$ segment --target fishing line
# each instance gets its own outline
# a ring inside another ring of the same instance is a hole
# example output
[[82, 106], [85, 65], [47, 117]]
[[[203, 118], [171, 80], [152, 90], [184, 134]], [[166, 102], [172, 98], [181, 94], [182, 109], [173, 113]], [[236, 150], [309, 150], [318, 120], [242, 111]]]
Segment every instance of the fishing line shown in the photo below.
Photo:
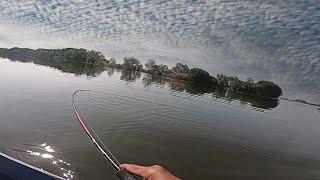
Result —
[[80, 124], [86, 133], [90, 138], [99, 150], [113, 167], [117, 170], [121, 170], [119, 161], [114, 157], [114, 156], [111, 152], [105, 145], [94, 130], [88, 121], [80, 115], [80, 111], [76, 108], [79, 106], [75, 103], [75, 96], [78, 95], [79, 92], [88, 91], [90, 90], [79, 90], [75, 92], [74, 91], [72, 98], [72, 105], [75, 113]]
[[94, 144], [97, 148], [99, 150], [109, 163], [116, 171], [117, 176], [121, 179], [124, 180], [138, 180], [141, 178], [137, 176], [136, 176], [121, 168], [119, 162], [111, 152], [105, 145], [94, 130], [90, 124], [86, 119], [82, 117], [80, 112], [77, 107], [79, 107], [78, 106], [75, 101], [75, 97], [77, 96], [79, 92], [90, 91], [92, 90], [78, 90], [73, 93], [72, 98], [72, 103], [73, 109], [80, 124], [83, 129]]
[[[112, 167], [116, 170], [119, 177], [124, 180], [130, 179], [135, 180], [139, 179], [130, 174], [126, 170], [121, 169], [119, 161], [115, 157], [102, 141], [94, 130], [91, 125], [83, 116], [84, 114], [78, 108], [79, 106], [76, 101], [76, 97], [78, 97], [81, 92], [91, 92], [104, 95], [97, 100], [100, 104], [100, 100], [104, 101], [107, 100], [112, 100], [112, 98], [106, 96], [108, 95], [112, 97], [116, 97], [120, 99], [125, 101], [124, 104], [127, 104], [126, 101], [130, 102], [131, 101], [136, 103], [140, 101], [143, 104], [152, 104], [162, 106], [164, 107], [173, 106], [169, 109], [181, 113], [186, 112], [186, 108], [180, 107], [176, 105], [172, 104], [167, 104], [159, 102], [152, 100], [147, 100], [140, 96], [131, 97], [112, 92], [99, 91], [93, 90], [88, 90], [82, 89], [84, 90], [78, 90], [73, 93], [72, 98], [72, 103], [73, 109], [80, 124], [83, 129], [87, 135], [97, 148], [102, 154]], [[197, 115], [197, 111], [191, 107], [187, 107], [188, 112], [193, 112]], [[85, 97], [87, 98], [98, 97], [90, 93], [87, 93]], [[190, 99], [180, 96], [174, 96], [180, 98], [187, 100]], [[207, 104], [208, 101], [199, 101], [203, 103]]]

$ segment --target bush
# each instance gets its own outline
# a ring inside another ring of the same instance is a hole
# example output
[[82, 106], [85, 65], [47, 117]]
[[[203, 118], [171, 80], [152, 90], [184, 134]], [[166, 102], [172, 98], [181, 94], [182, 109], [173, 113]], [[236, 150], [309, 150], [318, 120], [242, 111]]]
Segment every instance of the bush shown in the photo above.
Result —
[[260, 95], [274, 98], [278, 98], [281, 94], [282, 96], [282, 89], [276, 84], [272, 82], [268, 81], [260, 81], [256, 83], [255, 83], [254, 87], [256, 90], [256, 94]]
[[216, 85], [214, 86], [218, 86], [218, 81], [215, 77], [211, 76], [210, 75], [211, 80], [211, 84]]
[[151, 73], [155, 73], [154, 72], [156, 68], [156, 64], [155, 60], [151, 59], [149, 59], [145, 65], [147, 71]]
[[173, 73], [173, 75], [172, 73], [170, 77], [174, 79], [182, 80], [187, 81], [188, 80], [188, 76], [187, 73]]
[[217, 79], [218, 85], [222, 88], [228, 88], [229, 86], [229, 77], [225, 75], [221, 74], [219, 74], [217, 75]]
[[109, 64], [112, 65], [116, 64], [116, 60], [113, 56], [111, 59], [110, 57]]
[[141, 71], [142, 69], [142, 65], [141, 65], [139, 60], [131, 57], [126, 57], [125, 59], [124, 57], [124, 62], [122, 66], [122, 68], [128, 70]]
[[189, 69], [189, 68], [186, 64], [178, 63], [175, 65], [176, 66], [172, 68], [172, 71], [175, 73], [188, 73]]
[[162, 76], [166, 76], [168, 75], [170, 71], [167, 65], [159, 64], [161, 65], [155, 65], [154, 74], [157, 75]]
[[193, 82], [200, 83], [207, 83], [211, 84], [212, 83], [211, 78], [208, 72], [204, 70], [197, 68], [191, 68], [193, 69], [189, 70], [188, 75], [188, 80]]

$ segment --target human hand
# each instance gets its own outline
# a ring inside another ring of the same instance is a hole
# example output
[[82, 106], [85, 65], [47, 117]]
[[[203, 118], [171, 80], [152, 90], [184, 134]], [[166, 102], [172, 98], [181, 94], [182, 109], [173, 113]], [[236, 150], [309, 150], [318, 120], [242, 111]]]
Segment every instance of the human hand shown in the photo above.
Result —
[[162, 167], [158, 165], [155, 165], [147, 167], [131, 164], [121, 164], [123, 165], [119, 165], [126, 170], [143, 178], [143, 180], [179, 180], [179, 178], [178, 178]]

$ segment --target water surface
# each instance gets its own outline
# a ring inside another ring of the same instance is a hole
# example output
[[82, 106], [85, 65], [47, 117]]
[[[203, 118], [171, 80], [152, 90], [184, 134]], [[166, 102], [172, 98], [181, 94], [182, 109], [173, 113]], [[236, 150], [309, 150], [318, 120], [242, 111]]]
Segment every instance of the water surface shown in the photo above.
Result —
[[283, 1], [275, 0], [237, 0], [196, 0], [174, 1], [167, 0], [155, 1], [138, 0], [124, 1], [104, 0], [86, 1], [80, 0], [76, 1], [62, 0], [51, 1], [29, 0], [0, 0], [0, 47], [56, 48], [73, 47], [100, 50], [107, 58], [114, 57], [121, 62], [125, 56], [132, 56], [137, 58], [143, 63], [152, 58], [161, 63], [171, 66], [178, 62], [186, 63], [191, 67], [199, 67], [208, 71], [213, 75], [220, 73], [231, 75], [236, 75], [242, 79], [248, 78], [270, 80], [280, 85], [286, 92], [285, 96], [289, 98], [307, 100], [319, 105], [320, 99], [319, 93], [320, 87], [320, 4], [318, 0], [287, 0]]
[[79, 179], [116, 179], [112, 170], [81, 129], [75, 118], [71, 104], [71, 94], [78, 89], [90, 89], [106, 92], [102, 94], [92, 92], [80, 93], [77, 99], [81, 111], [90, 122], [105, 143], [121, 161], [146, 165], [161, 164], [183, 179], [318, 179], [320, 171], [320, 145], [318, 141], [320, 122], [320, 110], [315, 107], [283, 100], [271, 101], [229, 93], [213, 93], [203, 89], [198, 89], [182, 82], [175, 82], [160, 78], [155, 78], [147, 74], [121, 72], [117, 70], [108, 69], [90, 76], [63, 72], [49, 67], [28, 63], [17, 62], [0, 59], [0, 150], [19, 159], [58, 174]]

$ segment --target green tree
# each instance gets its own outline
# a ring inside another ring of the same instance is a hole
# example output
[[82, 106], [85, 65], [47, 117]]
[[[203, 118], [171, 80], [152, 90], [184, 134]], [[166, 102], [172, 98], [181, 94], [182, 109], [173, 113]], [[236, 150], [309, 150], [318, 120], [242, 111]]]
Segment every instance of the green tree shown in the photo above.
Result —
[[36, 50], [36, 54], [41, 58], [43, 58], [47, 55], [50, 54], [55, 58], [59, 57], [63, 57], [65, 59], [70, 62], [75, 62], [79, 63], [82, 62], [86, 63], [87, 61], [88, 51], [84, 49], [77, 49], [71, 48], [67, 48], [65, 49], [57, 50], [52, 53], [51, 53], [47, 50], [43, 49]]
[[247, 80], [247, 82], [252, 83], [254, 83], [254, 80], [250, 77], [248, 77]]
[[147, 71], [151, 73], [153, 73], [156, 67], [156, 63], [154, 59], [149, 59], [145, 65]]
[[106, 61], [105, 57], [104, 56], [101, 52], [92, 50], [91, 51], [87, 51], [86, 63], [92, 64], [96, 64], [101, 63]]
[[211, 76], [210, 75], [212, 85], [218, 86], [218, 81], [215, 77]]
[[125, 59], [124, 57], [123, 69], [129, 70], [140, 71], [142, 70], [142, 65], [141, 65], [139, 60], [132, 57], [126, 57]]
[[170, 70], [169, 69], [167, 65], [159, 64], [161, 65], [155, 65], [155, 67], [154, 74], [157, 75], [162, 76], [166, 76], [168, 75]]
[[228, 88], [229, 86], [229, 78], [226, 76], [222, 74], [218, 74], [217, 76], [217, 80], [218, 84], [221, 88]]
[[239, 88], [241, 85], [242, 81], [239, 79], [237, 78], [239, 77], [233, 76], [229, 76], [228, 79], [229, 88], [233, 89], [234, 90], [239, 90]]
[[204, 70], [197, 68], [193, 68], [189, 70], [188, 75], [188, 80], [193, 82], [202, 83], [210, 83], [211, 85], [211, 78], [208, 72]]
[[172, 71], [175, 73], [188, 73], [189, 69], [189, 68], [186, 64], [178, 63], [175, 65], [176, 66], [172, 68]]
[[168, 75], [170, 71], [167, 65], [162, 64], [158, 65], [156, 64], [155, 60], [151, 59], [149, 59], [145, 65], [147, 72], [148, 72], [155, 75], [164, 76], [168, 76]]
[[256, 94], [269, 97], [276, 98], [277, 98], [282, 95], [282, 89], [276, 84], [272, 82], [268, 81], [260, 81], [256, 83], [255, 83], [254, 87], [255, 87]]
[[116, 60], [114, 57], [110, 58], [109, 63], [109, 64], [113, 65], [116, 64]]

